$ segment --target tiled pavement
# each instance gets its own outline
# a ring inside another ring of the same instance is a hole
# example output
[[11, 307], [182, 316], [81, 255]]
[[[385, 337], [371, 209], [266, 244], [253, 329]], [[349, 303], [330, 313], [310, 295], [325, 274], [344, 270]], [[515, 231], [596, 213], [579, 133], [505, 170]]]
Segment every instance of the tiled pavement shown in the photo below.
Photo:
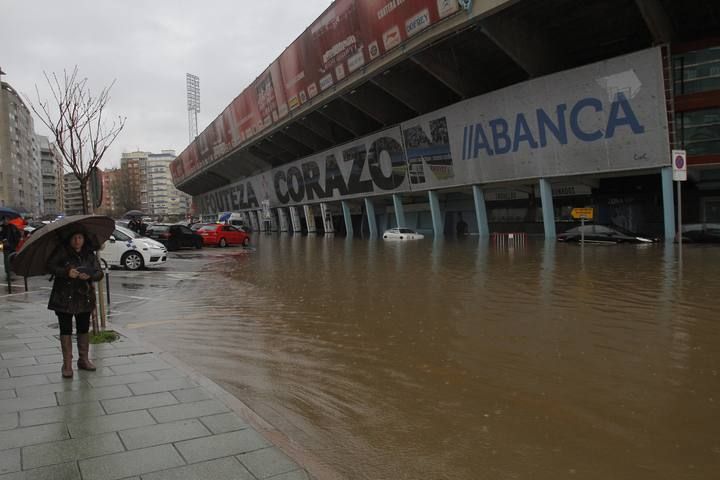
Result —
[[96, 372], [76, 372], [73, 380], [61, 379], [58, 334], [41, 295], [0, 296], [0, 480], [84, 479], [89, 480], [137, 479], [148, 480], [182, 479], [245, 480], [301, 480], [311, 478], [305, 470], [269, 442], [192, 376], [140, 344], [126, 338], [112, 344], [91, 346], [91, 354], [98, 368]]

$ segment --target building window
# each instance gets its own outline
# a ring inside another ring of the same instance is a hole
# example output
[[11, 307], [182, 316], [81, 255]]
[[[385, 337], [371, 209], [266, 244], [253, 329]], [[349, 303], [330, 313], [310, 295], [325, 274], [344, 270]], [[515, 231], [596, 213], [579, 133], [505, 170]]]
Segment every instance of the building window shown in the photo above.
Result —
[[676, 55], [673, 58], [674, 95], [682, 95], [715, 90], [720, 90], [720, 46], [702, 50], [694, 51]]
[[689, 155], [716, 155], [720, 154], [720, 108], [713, 108], [709, 109], [677, 113], [679, 121], [675, 124], [680, 130], [678, 137], [684, 149], [686, 149]]

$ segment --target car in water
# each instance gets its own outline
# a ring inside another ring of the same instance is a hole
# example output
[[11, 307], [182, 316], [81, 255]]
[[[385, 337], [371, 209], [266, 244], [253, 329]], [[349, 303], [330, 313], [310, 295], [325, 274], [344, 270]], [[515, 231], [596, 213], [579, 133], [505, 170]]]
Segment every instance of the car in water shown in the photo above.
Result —
[[412, 229], [404, 227], [399, 227], [386, 230], [383, 234], [383, 240], [419, 240], [424, 238], [424, 235], [419, 233]]
[[215, 224], [211, 225], [205, 225], [196, 231], [201, 235], [205, 245], [215, 245], [221, 248], [231, 245], [236, 245], [249, 246], [250, 242], [250, 237], [246, 232], [232, 225]]
[[574, 227], [557, 236], [557, 240], [561, 242], [582, 242], [584, 233], [584, 242], [590, 244], [610, 244], [629, 243], [644, 244], [655, 243], [654, 239], [643, 237], [615, 225], [611, 226], [592, 224], [582, 226]]
[[683, 241], [695, 243], [720, 243], [720, 224], [716, 223], [695, 223], [693, 224], [686, 224], [682, 226], [682, 235]]
[[192, 248], [201, 249], [203, 246], [203, 240], [201, 236], [186, 226], [182, 225], [159, 224], [155, 224], [147, 228], [146, 236], [165, 245], [169, 251], [173, 251], [183, 248]]
[[110, 266], [114, 266], [123, 268], [127, 270], [135, 271], [147, 267], [152, 267], [162, 265], [167, 262], [167, 249], [163, 244], [149, 238], [143, 237], [135, 232], [120, 225], [116, 224], [115, 229], [109, 240], [104, 243], [100, 251], [100, 258], [106, 262]]

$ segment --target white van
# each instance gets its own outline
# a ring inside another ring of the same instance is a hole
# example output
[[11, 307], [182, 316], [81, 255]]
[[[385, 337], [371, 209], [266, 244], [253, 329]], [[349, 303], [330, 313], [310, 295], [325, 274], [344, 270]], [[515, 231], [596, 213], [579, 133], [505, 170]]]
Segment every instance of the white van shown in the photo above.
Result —
[[128, 270], [138, 270], [144, 267], [158, 266], [167, 262], [167, 250], [165, 246], [159, 242], [146, 237], [142, 237], [133, 231], [116, 224], [115, 230], [110, 238], [103, 246], [100, 251], [100, 258], [112, 266], [122, 267]]

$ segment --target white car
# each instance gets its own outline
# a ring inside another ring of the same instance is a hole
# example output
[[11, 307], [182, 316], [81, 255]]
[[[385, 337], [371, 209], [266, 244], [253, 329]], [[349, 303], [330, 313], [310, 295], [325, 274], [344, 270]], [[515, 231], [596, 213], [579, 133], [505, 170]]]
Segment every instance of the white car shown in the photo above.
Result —
[[167, 261], [167, 249], [163, 244], [149, 238], [143, 237], [132, 231], [117, 224], [115, 230], [110, 238], [103, 246], [100, 251], [100, 258], [106, 261], [109, 266], [117, 266], [122, 267], [128, 270], [138, 270], [144, 267], [148, 267], [162, 265]]
[[413, 230], [408, 228], [401, 227], [397, 228], [393, 228], [388, 230], [383, 233], [383, 239], [388, 240], [419, 240], [424, 238], [424, 235], [420, 234]]

